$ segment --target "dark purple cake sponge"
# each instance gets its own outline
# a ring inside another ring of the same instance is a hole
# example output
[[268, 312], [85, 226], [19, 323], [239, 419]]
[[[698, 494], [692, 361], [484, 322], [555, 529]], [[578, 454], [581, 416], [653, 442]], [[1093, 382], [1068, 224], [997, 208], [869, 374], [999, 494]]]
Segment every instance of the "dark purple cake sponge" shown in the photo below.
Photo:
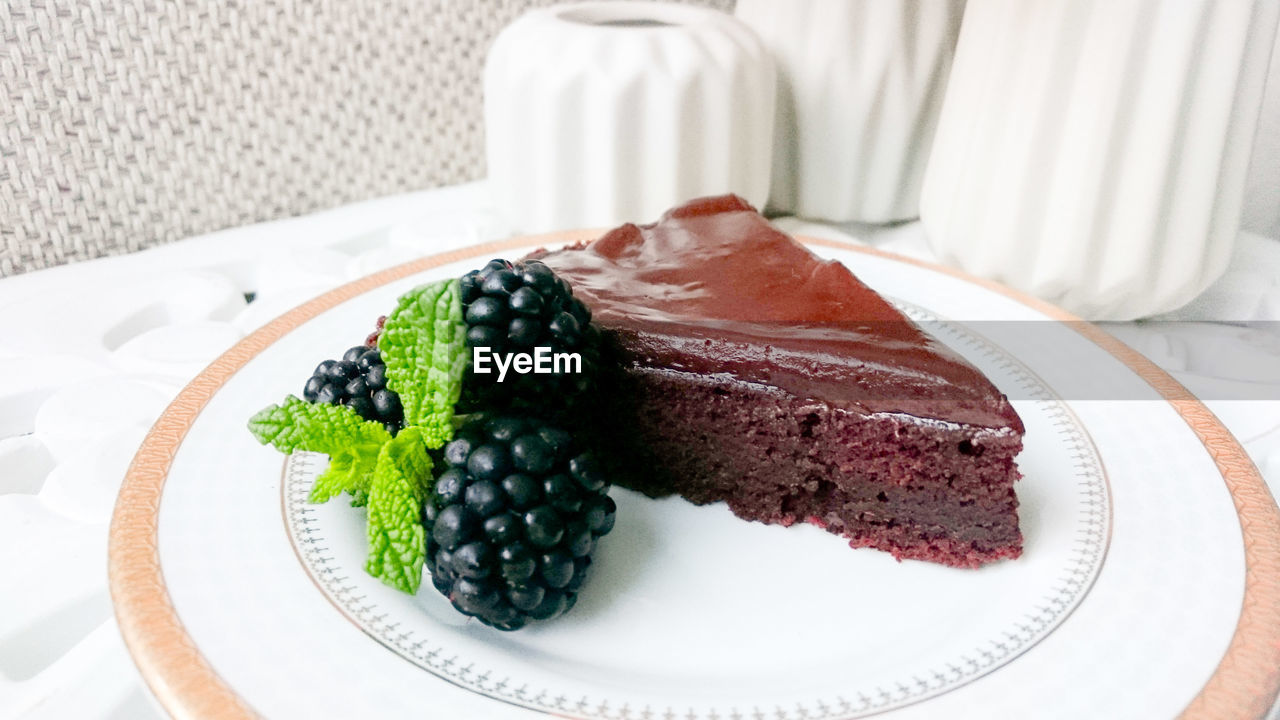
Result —
[[852, 546], [882, 549], [899, 558], [920, 559], [958, 567], [972, 567], [1020, 555], [1022, 542], [1013, 483], [1019, 476], [1014, 460], [1021, 448], [1022, 435], [1012, 429], [975, 427], [893, 413], [862, 414], [799, 398], [769, 386], [734, 379], [662, 369], [635, 367], [612, 374], [604, 391], [606, 423], [601, 437], [620, 466], [633, 469], [619, 483], [653, 497], [677, 494], [699, 505], [723, 500], [739, 518], [786, 525], [806, 521], [849, 539]]

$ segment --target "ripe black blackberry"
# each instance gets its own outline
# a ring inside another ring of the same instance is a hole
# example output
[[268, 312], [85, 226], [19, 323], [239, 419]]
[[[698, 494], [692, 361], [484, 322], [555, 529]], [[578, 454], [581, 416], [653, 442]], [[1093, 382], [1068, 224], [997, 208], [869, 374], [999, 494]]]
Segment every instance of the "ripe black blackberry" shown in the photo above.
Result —
[[585, 576], [596, 541], [613, 528], [616, 506], [607, 494], [610, 485], [590, 453], [577, 450], [569, 433], [534, 417], [510, 415], [473, 416], [443, 451], [447, 468], [437, 479], [423, 512], [427, 535], [427, 564], [434, 586], [461, 612], [501, 630], [516, 630], [530, 621], [555, 617], [572, 607]]
[[599, 332], [592, 323], [590, 309], [572, 294], [570, 286], [542, 262], [535, 260], [511, 262], [496, 258], [480, 269], [469, 272], [460, 279], [468, 348], [487, 347], [494, 354], [521, 352], [533, 354], [537, 347], [546, 347], [553, 353], [576, 353], [581, 359], [580, 371], [544, 374], [508, 372], [503, 381], [498, 383], [498, 372], [469, 374], [464, 384], [462, 408], [489, 410], [506, 407], [537, 411], [541, 414], [562, 418], [576, 414], [578, 405], [591, 395], [599, 362]]
[[326, 360], [319, 364], [304, 386], [303, 396], [308, 402], [347, 405], [365, 419], [383, 424], [390, 433], [395, 434], [403, 427], [403, 411], [399, 396], [387, 387], [386, 366], [378, 350], [363, 345], [349, 348], [340, 360]]

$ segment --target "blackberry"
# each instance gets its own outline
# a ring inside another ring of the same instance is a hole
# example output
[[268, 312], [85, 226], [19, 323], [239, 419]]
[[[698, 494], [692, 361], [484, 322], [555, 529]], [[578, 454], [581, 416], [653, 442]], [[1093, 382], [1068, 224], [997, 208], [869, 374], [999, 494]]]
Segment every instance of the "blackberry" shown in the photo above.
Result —
[[387, 387], [386, 366], [378, 350], [362, 345], [349, 348], [340, 360], [326, 360], [319, 364], [304, 386], [303, 396], [308, 402], [347, 405], [365, 419], [381, 423], [393, 434], [403, 427], [403, 412], [399, 396]]
[[562, 372], [548, 374], [520, 373], [510, 370], [502, 382], [498, 382], [498, 373], [469, 373], [463, 389], [462, 408], [470, 409], [516, 408], [558, 418], [575, 416], [582, 401], [590, 397], [599, 361], [599, 332], [592, 323], [590, 309], [573, 295], [569, 284], [539, 260], [511, 262], [496, 258], [480, 269], [469, 272], [460, 281], [468, 348], [487, 347], [494, 354], [522, 352], [532, 354], [540, 347], [548, 348], [552, 354], [575, 353], [581, 358], [581, 367], [569, 366]]
[[590, 453], [577, 449], [570, 434], [540, 418], [509, 415], [474, 415], [444, 449], [445, 468], [424, 507], [424, 524], [427, 531], [427, 564], [434, 586], [461, 612], [500, 630], [516, 630], [530, 621], [555, 617], [573, 607], [598, 539], [612, 529], [617, 505], [607, 494], [610, 485]]

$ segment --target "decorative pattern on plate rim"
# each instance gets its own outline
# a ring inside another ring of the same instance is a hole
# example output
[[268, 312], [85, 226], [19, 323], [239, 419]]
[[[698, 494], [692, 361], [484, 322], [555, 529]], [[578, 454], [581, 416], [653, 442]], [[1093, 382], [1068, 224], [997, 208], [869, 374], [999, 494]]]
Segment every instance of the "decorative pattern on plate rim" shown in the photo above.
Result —
[[1082, 424], [1038, 377], [1004, 350], [966, 328], [943, 321], [922, 308], [895, 299], [895, 304], [915, 322], [925, 322], [952, 347], [962, 344], [994, 364], [1012, 382], [1017, 384], [1020, 395], [1041, 404], [1053, 427], [1070, 452], [1080, 500], [1078, 538], [1065, 565], [1064, 574], [1043, 601], [999, 637], [932, 670], [927, 677], [914, 676], [867, 692], [818, 699], [788, 707], [731, 707], [706, 709], [644, 706], [641, 710], [624, 703], [582, 696], [574, 699], [562, 692], [546, 688], [530, 689], [527, 683], [476, 665], [414, 631], [400, 631], [400, 623], [362, 592], [360, 582], [371, 582], [362, 569], [341, 567], [329, 551], [327, 539], [307, 499], [316, 476], [324, 469], [323, 455], [299, 452], [285, 459], [282, 492], [282, 510], [289, 537], [302, 566], [320, 590], [347, 619], [392, 652], [448, 682], [483, 696], [529, 709], [591, 720], [703, 720], [744, 719], [799, 720], [849, 720], [892, 710], [948, 692], [985, 675], [1013, 660], [1055, 630], [1087, 594], [1102, 566], [1111, 534], [1110, 492], [1099, 455]]

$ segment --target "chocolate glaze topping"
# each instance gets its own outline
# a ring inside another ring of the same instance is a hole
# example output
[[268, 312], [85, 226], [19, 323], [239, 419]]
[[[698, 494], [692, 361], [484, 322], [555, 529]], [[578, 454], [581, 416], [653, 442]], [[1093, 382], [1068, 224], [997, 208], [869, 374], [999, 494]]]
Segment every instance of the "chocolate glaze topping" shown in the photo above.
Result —
[[1012, 427], [1021, 433], [1022, 423], [1003, 395], [978, 370], [935, 340], [836, 262], [823, 260], [772, 226], [745, 201], [733, 194], [696, 200], [668, 212], [655, 225], [624, 225], [585, 245], [541, 254], [541, 259], [572, 284], [575, 294], [591, 307], [595, 322], [613, 339], [628, 363], [702, 373], [723, 373], [744, 381], [773, 385], [798, 396], [863, 413], [891, 412], [996, 428]]

